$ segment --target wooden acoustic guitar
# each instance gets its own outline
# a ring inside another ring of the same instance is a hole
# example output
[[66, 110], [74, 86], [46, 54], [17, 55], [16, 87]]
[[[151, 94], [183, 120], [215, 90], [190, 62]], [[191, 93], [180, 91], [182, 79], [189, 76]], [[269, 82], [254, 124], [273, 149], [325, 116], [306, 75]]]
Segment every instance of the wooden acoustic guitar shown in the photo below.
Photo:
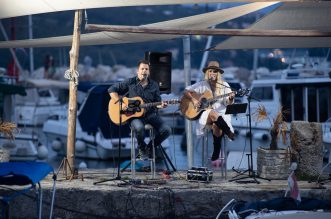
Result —
[[145, 111], [145, 109], [151, 107], [159, 105], [163, 102], [168, 104], [176, 104], [180, 102], [178, 99], [166, 100], [165, 100], [161, 102], [145, 103], [141, 97], [133, 97], [131, 98], [123, 97], [123, 101], [122, 105], [124, 108], [121, 113], [119, 112], [120, 108], [120, 102], [116, 99], [110, 99], [108, 107], [108, 114], [112, 122], [118, 125], [120, 124], [120, 117], [121, 115], [122, 124], [123, 124], [132, 118], [138, 118], [144, 115]]
[[188, 98], [184, 95], [183, 96], [180, 101], [180, 109], [182, 113], [186, 118], [190, 120], [194, 120], [198, 119], [201, 113], [212, 106], [212, 104], [213, 104], [218, 101], [218, 100], [228, 96], [232, 93], [233, 93], [239, 96], [243, 96], [247, 94], [249, 91], [248, 89], [240, 89], [240, 90], [217, 96], [213, 97], [212, 93], [208, 90], [201, 94], [197, 93], [193, 93], [192, 95], [195, 99], [200, 100], [201, 104], [201, 106], [199, 107], [195, 107], [192, 100]]

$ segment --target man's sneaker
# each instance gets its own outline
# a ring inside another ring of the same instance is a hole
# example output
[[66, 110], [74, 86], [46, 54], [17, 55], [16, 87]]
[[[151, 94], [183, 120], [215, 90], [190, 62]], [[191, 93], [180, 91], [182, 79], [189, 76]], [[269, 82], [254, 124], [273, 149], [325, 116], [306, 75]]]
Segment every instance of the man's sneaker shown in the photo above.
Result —
[[146, 160], [149, 158], [149, 154], [147, 150], [138, 149], [138, 152], [137, 159]]

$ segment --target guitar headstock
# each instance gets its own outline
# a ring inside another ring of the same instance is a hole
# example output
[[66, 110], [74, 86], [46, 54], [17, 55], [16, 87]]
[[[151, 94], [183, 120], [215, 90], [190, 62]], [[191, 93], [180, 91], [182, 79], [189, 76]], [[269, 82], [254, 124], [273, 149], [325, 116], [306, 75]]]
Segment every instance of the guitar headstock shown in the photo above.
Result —
[[248, 94], [250, 90], [248, 89], [240, 89], [235, 93], [239, 96], [242, 97]]

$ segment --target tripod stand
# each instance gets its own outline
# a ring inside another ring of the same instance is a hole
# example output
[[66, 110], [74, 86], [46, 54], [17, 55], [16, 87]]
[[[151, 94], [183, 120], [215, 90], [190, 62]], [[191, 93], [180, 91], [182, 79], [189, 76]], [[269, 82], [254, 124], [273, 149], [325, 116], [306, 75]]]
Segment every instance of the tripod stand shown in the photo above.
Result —
[[124, 185], [130, 184], [130, 183], [122, 179], [121, 175], [120, 174], [120, 167], [121, 149], [121, 137], [122, 119], [122, 113], [124, 113], [122, 109], [123, 97], [127, 95], [124, 95], [120, 97], [119, 98], [114, 104], [119, 103], [119, 132], [118, 130], [119, 135], [119, 139], [118, 156], [117, 171], [117, 175], [115, 178], [103, 180], [96, 182], [93, 183], [94, 185], [110, 181], [114, 181], [119, 180], [117, 181], [122, 181]]
[[[249, 132], [250, 152], [249, 154], [245, 154], [247, 155], [248, 163], [248, 169], [244, 171], [239, 171], [234, 169], [234, 171], [238, 173], [239, 174], [233, 177], [233, 178], [228, 181], [230, 182], [235, 181], [239, 183], [255, 183], [259, 184], [260, 182], [255, 178], [258, 178], [253, 168], [253, 161], [252, 142], [252, 137], [251, 118], [251, 109], [250, 102], [251, 104], [251, 99], [256, 99], [247, 94], [248, 106], [248, 114], [247, 114], [249, 121]], [[243, 180], [243, 179], [251, 178], [251, 180]], [[244, 175], [247, 173], [248, 171], [248, 175]]]

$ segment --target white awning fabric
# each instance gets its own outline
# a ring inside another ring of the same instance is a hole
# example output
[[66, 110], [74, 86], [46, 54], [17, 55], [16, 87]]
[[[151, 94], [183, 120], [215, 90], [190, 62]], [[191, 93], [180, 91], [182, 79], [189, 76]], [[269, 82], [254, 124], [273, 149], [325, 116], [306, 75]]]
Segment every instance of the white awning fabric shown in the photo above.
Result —
[[[114, 7], [137, 6], [156, 5], [162, 5], [185, 4], [197, 4], [201, 3], [205, 4], [209, 3], [232, 2], [262, 2], [263, 0], [244, 0], [246, 1], [238, 0], [22, 0], [1, 0], [0, 15], [0, 19], [14, 17], [46, 13], [64, 11], [83, 9], [99, 8]], [[298, 0], [280, 0], [283, 1], [300, 1]], [[266, 2], [270, 2], [273, 0], [264, 0]]]
[[[247, 4], [235, 7], [202, 14], [178, 19], [144, 25], [142, 26], [151, 27], [185, 28], [207, 28], [214, 25], [219, 24], [244, 15], [264, 8], [275, 4], [278, 2], [262, 2], [260, 3], [255, 3]], [[115, 44], [132, 43], [152, 41], [172, 39], [180, 37], [179, 35], [152, 34], [120, 33], [108, 32], [99, 32], [95, 33], [81, 34], [80, 46], [94, 45]], [[72, 41], [72, 36], [61, 36], [59, 37], [55, 37], [35, 39], [27, 40], [5, 41], [0, 42], [0, 48], [17, 48], [40, 47], [55, 47], [70, 46]]]
[[[324, 1], [322, 2], [314, 2], [284, 3], [271, 13], [267, 15], [250, 27], [250, 29], [257, 30], [261, 29], [270, 30], [308, 30], [327, 31], [331, 31], [331, 1]], [[277, 48], [331, 48], [331, 37], [245, 37], [239, 36], [237, 37], [232, 37], [225, 41], [215, 46], [212, 50], [241, 49]]]

